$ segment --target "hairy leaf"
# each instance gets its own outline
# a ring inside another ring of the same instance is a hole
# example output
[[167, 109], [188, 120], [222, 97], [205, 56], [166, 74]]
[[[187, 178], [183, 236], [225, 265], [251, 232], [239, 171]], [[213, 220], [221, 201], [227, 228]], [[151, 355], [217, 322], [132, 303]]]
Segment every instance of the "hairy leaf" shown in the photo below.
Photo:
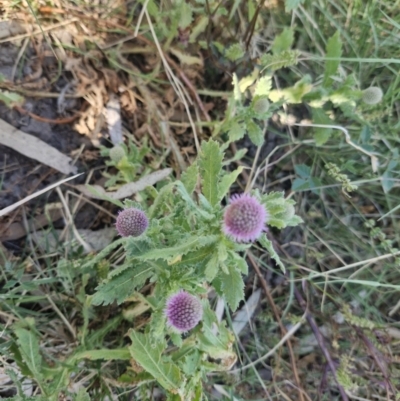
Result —
[[125, 348], [120, 349], [109, 349], [89, 350], [77, 353], [78, 354], [73, 355], [69, 362], [74, 362], [78, 360], [84, 359], [95, 360], [129, 360], [131, 357], [129, 350]]
[[300, 55], [300, 52], [296, 50], [288, 50], [286, 51], [282, 51], [279, 55], [266, 54], [261, 57], [261, 62], [264, 67], [272, 71], [298, 64], [298, 59]]
[[159, 259], [168, 260], [172, 258], [180, 255], [184, 255], [188, 253], [197, 249], [213, 243], [218, 241], [218, 235], [209, 235], [207, 236], [192, 236], [183, 240], [181, 244], [171, 247], [154, 249], [139, 256], [140, 260], [154, 260]]
[[272, 77], [269, 75], [265, 75], [258, 80], [256, 84], [254, 93], [253, 97], [260, 96], [264, 96], [268, 95], [272, 87]]
[[280, 34], [276, 36], [273, 42], [272, 47], [272, 51], [274, 55], [280, 54], [284, 51], [286, 51], [290, 50], [294, 40], [294, 33], [292, 28], [285, 28]]
[[226, 58], [230, 60], [231, 61], [236, 61], [243, 57], [245, 53], [240, 43], [234, 43], [226, 50], [225, 54]]
[[218, 143], [210, 139], [208, 142], [203, 142], [199, 162], [201, 173], [203, 190], [203, 194], [213, 207], [218, 203], [218, 184], [219, 178], [222, 168], [222, 163], [223, 155], [219, 147]]
[[35, 334], [31, 331], [23, 328], [18, 328], [14, 331], [18, 339], [17, 341], [18, 343], [20, 353], [24, 361], [28, 367], [31, 373], [36, 380], [41, 381], [42, 377], [42, 357], [39, 352], [39, 340]]
[[232, 142], [242, 139], [246, 132], [246, 129], [243, 122], [239, 122], [235, 120], [233, 120], [229, 127], [228, 136], [229, 134], [229, 141]]
[[[329, 139], [332, 133], [332, 128], [328, 127], [329, 128], [315, 127], [314, 130], [314, 137], [317, 145], [320, 146], [326, 143]], [[319, 108], [312, 108], [312, 114], [313, 122], [316, 124], [328, 125], [332, 124], [332, 120], [327, 116], [323, 109]]]
[[[327, 41], [326, 56], [328, 58], [340, 58], [342, 54], [342, 40], [341, 42], [339, 31], [338, 31]], [[325, 87], [330, 87], [333, 82], [332, 76], [336, 73], [340, 63], [340, 60], [327, 60], [325, 66], [323, 85]]]
[[262, 129], [252, 120], [247, 121], [247, 128], [249, 137], [253, 144], [257, 146], [261, 146], [264, 142], [264, 133]]
[[214, 254], [209, 261], [206, 266], [205, 271], [205, 275], [208, 282], [212, 282], [213, 280], [216, 276], [218, 272], [219, 263], [218, 260], [218, 255], [216, 254]]
[[193, 163], [192, 165], [187, 168], [185, 172], [182, 173], [182, 175], [181, 180], [186, 189], [188, 193], [188, 194], [192, 194], [195, 189], [195, 188], [197, 184], [199, 171], [198, 173], [198, 167], [196, 163]]
[[214, 216], [206, 211], [198, 207], [198, 206], [191, 197], [183, 183], [179, 181], [175, 182], [178, 191], [188, 207], [194, 211], [202, 217], [207, 220], [211, 220], [215, 217]]
[[133, 293], [136, 289], [141, 287], [144, 283], [153, 273], [153, 269], [147, 265], [138, 265], [129, 269], [125, 269], [120, 275], [114, 277], [109, 281], [97, 287], [97, 292], [93, 295], [91, 303], [94, 305], [98, 305], [102, 304], [107, 305], [112, 303], [115, 301], [120, 304]]
[[179, 26], [180, 28], [184, 29], [188, 27], [192, 22], [192, 17], [193, 19], [192, 12], [192, 8], [186, 1], [182, 1], [179, 6], [180, 11]]
[[235, 264], [242, 274], [247, 275], [248, 273], [248, 265], [245, 259], [237, 254], [236, 252], [230, 251], [229, 254], [229, 256], [232, 260], [231, 264]]
[[230, 274], [226, 274], [221, 272], [219, 276], [222, 282], [222, 288], [224, 296], [230, 307], [234, 312], [238, 306], [240, 301], [244, 299], [244, 293], [243, 291], [244, 285], [242, 277], [240, 271], [237, 269], [235, 264], [230, 263], [227, 266], [229, 273]]
[[150, 336], [130, 329], [129, 334], [132, 344], [129, 348], [130, 353], [137, 363], [138, 363], [148, 372], [166, 389], [174, 393], [179, 393], [180, 388], [182, 385], [182, 379], [180, 370], [174, 363], [167, 361], [162, 358], [162, 353], [165, 349], [165, 345], [163, 341], [159, 341], [151, 345]]
[[273, 246], [272, 242], [267, 238], [265, 234], [263, 234], [259, 240], [259, 241], [264, 248], [268, 251], [272, 259], [274, 259], [277, 264], [281, 269], [284, 274], [286, 271], [285, 267], [281, 261], [279, 256], [274, 249]]
[[237, 169], [230, 173], [225, 175], [221, 178], [219, 186], [218, 197], [219, 201], [223, 199], [223, 198], [228, 192], [231, 186], [231, 185], [235, 183], [237, 178], [242, 172], [244, 168], [243, 166], [239, 166]]

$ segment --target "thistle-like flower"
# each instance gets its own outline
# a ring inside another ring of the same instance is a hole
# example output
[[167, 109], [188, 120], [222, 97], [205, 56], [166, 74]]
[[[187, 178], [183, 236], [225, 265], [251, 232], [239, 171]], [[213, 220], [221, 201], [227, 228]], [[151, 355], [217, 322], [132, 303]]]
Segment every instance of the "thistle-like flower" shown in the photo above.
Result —
[[167, 301], [165, 310], [165, 314], [169, 325], [180, 332], [185, 332], [190, 330], [198, 324], [202, 318], [203, 312], [202, 304], [198, 298], [182, 290], [181, 291], [171, 296]]
[[116, 163], [118, 163], [125, 155], [125, 151], [121, 146], [117, 145], [116, 145], [109, 151], [109, 155], [112, 161], [113, 161]]
[[363, 91], [362, 98], [363, 102], [369, 105], [374, 105], [378, 103], [382, 100], [383, 96], [383, 91], [378, 87], [373, 86], [368, 88]]
[[270, 104], [267, 98], [259, 98], [254, 102], [253, 107], [254, 111], [259, 114], [263, 114], [267, 112], [269, 108]]
[[248, 194], [232, 195], [230, 205], [226, 207], [224, 215], [223, 229], [224, 233], [232, 238], [235, 242], [243, 242], [254, 241], [259, 238], [265, 228], [265, 225], [269, 217], [266, 209], [258, 200], [258, 199]]
[[119, 234], [124, 237], [132, 236], [136, 237], [139, 236], [145, 232], [147, 228], [149, 223], [148, 219], [146, 215], [142, 210], [135, 208], [129, 208], [123, 210], [119, 212], [116, 222], [116, 228]]

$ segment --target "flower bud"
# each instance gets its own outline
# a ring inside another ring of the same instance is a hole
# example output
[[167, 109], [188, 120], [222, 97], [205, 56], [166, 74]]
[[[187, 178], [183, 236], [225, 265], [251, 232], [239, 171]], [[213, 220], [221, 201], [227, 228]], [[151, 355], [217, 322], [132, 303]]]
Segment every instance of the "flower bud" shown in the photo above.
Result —
[[139, 236], [145, 232], [149, 224], [148, 219], [144, 212], [142, 210], [135, 208], [129, 208], [123, 210], [119, 212], [116, 223], [116, 228], [119, 234], [124, 237], [133, 236], [135, 237]]
[[256, 100], [253, 105], [253, 110], [258, 114], [263, 114], [267, 112], [269, 108], [270, 104], [267, 98], [261, 98], [257, 100]]
[[116, 163], [117, 163], [125, 156], [125, 152], [123, 148], [121, 146], [117, 145], [110, 150], [109, 155], [112, 161], [113, 161]]
[[190, 330], [198, 324], [202, 318], [203, 314], [203, 310], [201, 302], [198, 298], [182, 290], [179, 292], [171, 296], [167, 301], [165, 313], [169, 325], [180, 332], [185, 332]]
[[363, 102], [369, 105], [374, 105], [378, 103], [382, 100], [383, 96], [383, 91], [378, 87], [369, 87], [363, 91], [362, 98]]
[[253, 241], [260, 237], [265, 227], [265, 225], [268, 219], [268, 214], [264, 206], [259, 202], [257, 198], [247, 194], [240, 195], [234, 195], [231, 199], [230, 205], [226, 207], [224, 215], [223, 231], [235, 241], [238, 242], [242, 242]]

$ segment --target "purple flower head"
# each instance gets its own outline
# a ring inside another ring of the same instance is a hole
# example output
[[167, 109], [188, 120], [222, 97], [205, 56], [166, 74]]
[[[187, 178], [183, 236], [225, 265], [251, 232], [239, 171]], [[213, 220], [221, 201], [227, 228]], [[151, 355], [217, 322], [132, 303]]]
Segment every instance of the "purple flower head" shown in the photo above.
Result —
[[136, 237], [139, 236], [145, 232], [148, 226], [149, 222], [147, 217], [143, 211], [139, 209], [135, 208], [129, 208], [123, 210], [119, 212], [116, 222], [116, 228], [119, 234], [124, 237], [132, 236]]
[[230, 205], [226, 207], [224, 215], [223, 232], [237, 242], [244, 242], [253, 241], [259, 238], [265, 228], [265, 225], [269, 217], [266, 209], [258, 200], [258, 199], [248, 194], [243, 194], [239, 195], [233, 195], [230, 202]]
[[196, 326], [202, 318], [203, 312], [202, 304], [198, 298], [182, 290], [181, 291], [173, 295], [167, 300], [165, 314], [167, 318], [168, 324], [180, 332], [185, 332], [190, 330]]

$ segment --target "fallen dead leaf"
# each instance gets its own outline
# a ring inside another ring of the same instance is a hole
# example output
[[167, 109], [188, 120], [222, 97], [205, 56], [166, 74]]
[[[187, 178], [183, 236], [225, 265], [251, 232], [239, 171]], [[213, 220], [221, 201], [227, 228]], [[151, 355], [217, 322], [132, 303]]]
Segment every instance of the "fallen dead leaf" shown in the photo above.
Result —
[[106, 106], [106, 117], [110, 138], [113, 144], [116, 145], [123, 143], [122, 126], [121, 117], [121, 113], [119, 99], [112, 93], [108, 102]]
[[90, 198], [99, 199], [103, 200], [109, 198], [116, 200], [128, 198], [134, 194], [168, 177], [172, 170], [171, 168], [167, 168], [162, 170], [151, 173], [135, 182], [128, 183], [120, 187], [117, 191], [113, 192], [107, 192], [104, 188], [99, 185], [76, 185], [75, 188], [82, 192], [86, 196]]
[[0, 143], [11, 148], [27, 157], [34, 159], [63, 173], [64, 174], [76, 173], [77, 167], [70, 164], [73, 160], [71, 158], [65, 155], [43, 141], [31, 135], [27, 134], [22, 131], [17, 129], [0, 118]]

